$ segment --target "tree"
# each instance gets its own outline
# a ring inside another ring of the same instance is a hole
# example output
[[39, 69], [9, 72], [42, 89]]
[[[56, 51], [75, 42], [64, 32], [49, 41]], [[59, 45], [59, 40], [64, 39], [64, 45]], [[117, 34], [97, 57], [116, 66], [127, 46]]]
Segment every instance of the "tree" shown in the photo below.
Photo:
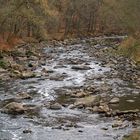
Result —
[[3, 35], [3, 36], [5, 40], [4, 34], [7, 33], [8, 33], [6, 40], [9, 40], [10, 37], [14, 35], [25, 36], [29, 36], [29, 37], [33, 35], [37, 37], [40, 36], [42, 36], [43, 32], [43, 26], [45, 23], [44, 19], [45, 13], [42, 12], [43, 9], [42, 4], [40, 0], [29, 0], [31, 1], [25, 0], [7, 0], [3, 2], [1, 0], [0, 13], [0, 30]]

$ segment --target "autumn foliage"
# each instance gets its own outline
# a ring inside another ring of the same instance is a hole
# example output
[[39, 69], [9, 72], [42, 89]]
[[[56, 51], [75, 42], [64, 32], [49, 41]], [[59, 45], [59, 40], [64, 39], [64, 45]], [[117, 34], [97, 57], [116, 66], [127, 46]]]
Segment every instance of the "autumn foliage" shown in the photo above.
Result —
[[[122, 34], [126, 34], [130, 36], [140, 42], [138, 34], [140, 33], [140, 0], [96, 0], [29, 0], [0, 0], [0, 50], [6, 50], [10, 49], [14, 46], [19, 43], [23, 43], [23, 41], [34, 41], [38, 40], [40, 41], [46, 39], [61, 39], [67, 37], [73, 37], [94, 36], [103, 35]], [[125, 44], [132, 45], [131, 41], [126, 41]], [[123, 45], [121, 46], [127, 46]]]

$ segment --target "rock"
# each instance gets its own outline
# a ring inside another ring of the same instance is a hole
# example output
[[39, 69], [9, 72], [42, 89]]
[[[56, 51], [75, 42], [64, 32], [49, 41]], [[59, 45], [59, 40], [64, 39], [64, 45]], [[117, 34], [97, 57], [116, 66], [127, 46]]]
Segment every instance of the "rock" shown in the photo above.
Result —
[[48, 70], [45, 68], [43, 68], [41, 72], [46, 73], [48, 73]]
[[75, 70], [88, 70], [92, 68], [90, 67], [85, 65], [82, 65], [78, 66], [72, 66], [71, 68]]
[[36, 56], [30, 56], [29, 60], [34, 61], [38, 61], [38, 57]]
[[127, 114], [138, 114], [140, 111], [139, 109], [134, 109], [136, 110], [129, 110], [121, 111], [117, 110], [115, 113], [115, 115], [119, 116]]
[[16, 98], [7, 98], [9, 99], [0, 100], [0, 108], [2, 108], [8, 104], [12, 102], [15, 102], [20, 103], [22, 101], [20, 99]]
[[59, 74], [56, 74], [58, 75], [54, 75], [50, 76], [49, 80], [50, 78], [50, 80], [59, 81], [63, 81], [66, 76], [66, 75], [61, 74], [63, 75]]
[[103, 127], [102, 130], [108, 130], [108, 128], [107, 127]]
[[20, 76], [21, 79], [25, 79], [32, 78], [36, 77], [35, 73], [31, 72], [22, 72]]
[[81, 98], [89, 94], [85, 93], [86, 92], [79, 92], [75, 94], [70, 95], [72, 96], [71, 97], [77, 98]]
[[62, 125], [57, 126], [51, 128], [53, 129], [62, 129], [63, 128]]
[[47, 73], [54, 73], [54, 71], [50, 69], [49, 70], [48, 68]]
[[63, 68], [67, 68], [67, 66], [63, 65], [59, 65], [52, 67], [55, 69]]
[[12, 102], [8, 104], [4, 107], [2, 112], [4, 113], [16, 115], [19, 114], [23, 114], [25, 111], [25, 107], [24, 109], [23, 104], [15, 102]]
[[13, 70], [13, 74], [15, 74], [20, 76], [21, 72], [17, 70]]
[[82, 133], [84, 131], [82, 130], [78, 130], [79, 133]]
[[117, 127], [121, 127], [123, 124], [124, 123], [120, 120], [118, 121], [116, 121], [112, 126], [113, 128]]
[[30, 129], [25, 129], [27, 130], [23, 130], [23, 133], [32, 133], [32, 130]]
[[36, 68], [38, 65], [38, 63], [34, 62], [30, 61], [32, 62], [29, 62], [28, 67], [32, 68]]
[[136, 101], [134, 100], [125, 100], [130, 103], [134, 103]]
[[73, 104], [72, 104], [67, 107], [70, 109], [74, 109], [76, 106]]
[[14, 70], [21, 71], [23, 70], [23, 66], [18, 64], [11, 64], [11, 68]]
[[91, 96], [86, 97], [75, 100], [77, 101], [73, 104], [77, 107], [83, 105], [85, 107], [91, 107], [99, 104], [101, 99], [101, 96], [100, 95], [94, 96], [91, 95]]
[[63, 108], [62, 107], [59, 103], [55, 103], [55, 104], [50, 105], [49, 109], [55, 110], [59, 110]]
[[65, 125], [65, 127], [71, 127], [78, 128], [78, 125], [76, 123], [72, 122], [67, 122]]
[[21, 62], [26, 62], [27, 61], [27, 57], [25, 56], [23, 57], [17, 57], [17, 60]]
[[27, 93], [21, 93], [17, 95], [17, 98], [22, 99], [32, 99], [32, 97]]
[[2, 68], [0, 68], [0, 73], [6, 73], [8, 71]]
[[98, 106], [94, 106], [92, 109], [92, 112], [96, 113], [99, 112], [99, 107]]
[[39, 116], [40, 115], [40, 111], [42, 107], [41, 105], [30, 104], [26, 104], [25, 106], [24, 104], [25, 112], [28, 116]]
[[112, 99], [111, 99], [109, 103], [112, 104], [116, 104], [120, 102], [120, 99], [116, 97]]
[[99, 108], [101, 111], [101, 112], [106, 113], [108, 113], [110, 110], [109, 106], [105, 103], [104, 103], [100, 105]]

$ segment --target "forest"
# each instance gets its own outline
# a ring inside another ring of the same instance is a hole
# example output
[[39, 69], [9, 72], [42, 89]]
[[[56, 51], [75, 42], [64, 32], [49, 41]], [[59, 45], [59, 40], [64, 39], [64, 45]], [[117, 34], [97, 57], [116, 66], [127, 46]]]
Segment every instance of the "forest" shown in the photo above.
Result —
[[50, 38], [53, 39], [60, 39], [68, 36], [73, 37], [90, 35], [88, 36], [94, 35], [94, 36], [106, 34], [106, 35], [115, 34], [127, 34], [135, 40], [136, 38], [136, 47], [139, 41], [139, 37], [140, 23], [139, 17], [140, 1], [138, 0], [133, 1], [127, 0], [86, 0], [88, 1], [82, 0], [23, 0], [2, 0], [0, 3], [1, 8], [0, 9], [0, 24], [1, 42], [5, 43], [9, 42], [9, 46], [16, 42], [14, 42], [14, 38], [22, 38], [26, 39], [32, 37], [41, 40]]
[[140, 140], [140, 0], [0, 0], [0, 140], [74, 140]]

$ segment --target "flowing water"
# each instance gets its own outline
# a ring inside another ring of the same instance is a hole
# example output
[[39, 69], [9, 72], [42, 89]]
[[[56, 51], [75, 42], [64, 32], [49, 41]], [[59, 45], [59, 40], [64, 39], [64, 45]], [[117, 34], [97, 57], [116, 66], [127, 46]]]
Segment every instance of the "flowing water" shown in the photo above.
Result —
[[[123, 135], [128, 134], [132, 129], [132, 125], [126, 121], [123, 122], [123, 126], [127, 125], [127, 127], [120, 129], [112, 128], [112, 124], [115, 122], [114, 118], [109, 118], [103, 117], [98, 114], [94, 114], [87, 111], [80, 110], [76, 109], [70, 109], [66, 106], [63, 106], [61, 110], [50, 110], [44, 107], [39, 108], [36, 112], [25, 115], [13, 116], [1, 113], [0, 114], [0, 140], [74, 140], [117, 140], [121, 139]], [[52, 58], [46, 61], [46, 65], [39, 67], [36, 71], [39, 75], [41, 74], [43, 67], [50, 71], [49, 75], [48, 77], [38, 76], [38, 78], [34, 78], [25, 80], [19, 80], [6, 82], [0, 81], [0, 96], [1, 102], [5, 100], [9, 100], [15, 97], [17, 93], [23, 92], [27, 92], [31, 94], [34, 100], [26, 100], [22, 102], [32, 105], [36, 105], [41, 106], [42, 104], [46, 104], [50, 101], [57, 101], [61, 103], [69, 104], [69, 101], [63, 92], [66, 93], [74, 89], [80, 89], [88, 84], [85, 83], [90, 77], [104, 76], [104, 74], [111, 71], [111, 67], [105, 67], [101, 66], [101, 63], [87, 53], [86, 47], [80, 44], [76, 44], [68, 47], [48, 48], [44, 49], [46, 54], [51, 54]], [[121, 97], [121, 101], [118, 108], [124, 109], [132, 107], [131, 109], [140, 108], [139, 105], [140, 104], [138, 96], [133, 97], [135, 101], [131, 107], [132, 104], [124, 101], [131, 99], [133, 96], [127, 96], [125, 97]], [[106, 78], [106, 82], [111, 83], [115, 87], [114, 83], [120, 84], [121, 83], [126, 84], [121, 79], [115, 80], [115, 82], [111, 79]], [[88, 69], [80, 70], [72, 69], [72, 66], [83, 65]], [[31, 129], [32, 133], [26, 134], [22, 132], [27, 129]], [[99, 85], [103, 83], [104, 81], [95, 80], [94, 83]], [[71, 123], [77, 124], [76, 126], [70, 127], [65, 127], [66, 125]], [[63, 129], [57, 129], [61, 125]], [[121, 87], [122, 91], [126, 89]], [[116, 92], [117, 88], [113, 90]], [[131, 88], [128, 89], [132, 90]]]

